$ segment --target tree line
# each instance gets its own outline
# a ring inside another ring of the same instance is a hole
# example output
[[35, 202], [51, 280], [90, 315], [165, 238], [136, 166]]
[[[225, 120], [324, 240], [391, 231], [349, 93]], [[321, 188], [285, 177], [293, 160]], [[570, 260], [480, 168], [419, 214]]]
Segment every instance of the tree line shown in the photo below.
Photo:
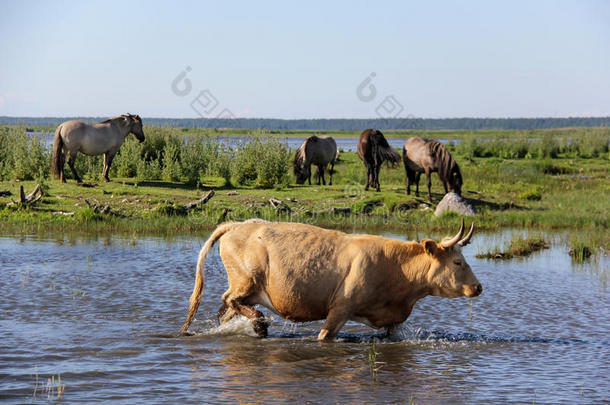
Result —
[[[218, 119], [199, 118], [195, 119], [185, 118], [145, 118], [145, 123], [149, 125], [182, 128], [220, 128], [243, 129], [288, 130], [335, 131], [357, 131], [367, 128], [376, 128], [382, 130], [516, 130], [547, 129], [571, 127], [593, 127], [610, 126], [610, 117], [569, 117], [567, 118], [445, 118], [435, 119], [431, 118], [349, 119], [286, 119], [252, 118]], [[54, 126], [71, 119], [76, 119], [88, 122], [100, 122], [109, 117], [13, 117], [1, 116], [0, 124], [9, 125], [40, 126]]]

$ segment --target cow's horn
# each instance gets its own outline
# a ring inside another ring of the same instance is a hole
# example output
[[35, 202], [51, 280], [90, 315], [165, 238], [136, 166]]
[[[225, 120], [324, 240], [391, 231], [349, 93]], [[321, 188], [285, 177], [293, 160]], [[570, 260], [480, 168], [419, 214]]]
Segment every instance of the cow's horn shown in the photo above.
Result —
[[474, 222], [473, 222], [468, 233], [463, 239], [458, 242], [458, 245], [463, 247], [464, 246], [468, 245], [473, 234], [474, 228]]
[[441, 244], [442, 247], [447, 248], [454, 246], [461, 238], [463, 234], [464, 230], [464, 220], [462, 217], [461, 225], [459, 230], [456, 236], [451, 239], [442, 241]]

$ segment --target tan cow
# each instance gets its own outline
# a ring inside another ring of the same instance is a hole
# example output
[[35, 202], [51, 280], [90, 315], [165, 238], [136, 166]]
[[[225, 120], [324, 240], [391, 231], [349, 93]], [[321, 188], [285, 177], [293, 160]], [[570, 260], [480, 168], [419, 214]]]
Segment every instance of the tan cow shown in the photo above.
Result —
[[333, 339], [348, 319], [377, 328], [391, 327], [406, 320], [418, 300], [429, 295], [448, 297], [477, 297], [483, 290], [461, 252], [461, 246], [467, 245], [474, 231], [474, 223], [465, 237], [463, 220], [458, 234], [451, 239], [446, 238], [439, 244], [429, 239], [405, 242], [372, 235], [349, 234], [298, 223], [274, 223], [258, 220], [230, 222], [218, 226], [201, 249], [198, 260], [194, 290], [191, 297], [188, 315], [181, 332], [186, 332], [194, 317], [201, 301], [204, 287], [204, 265], [206, 257], [216, 241], [220, 240], [220, 254], [228, 275], [229, 288], [222, 296], [223, 305], [217, 314], [221, 323], [241, 314], [253, 320], [254, 329], [261, 336], [266, 336], [267, 326], [262, 313], [253, 307], [258, 304], [291, 321], [300, 322], [326, 319], [318, 336], [319, 340]]

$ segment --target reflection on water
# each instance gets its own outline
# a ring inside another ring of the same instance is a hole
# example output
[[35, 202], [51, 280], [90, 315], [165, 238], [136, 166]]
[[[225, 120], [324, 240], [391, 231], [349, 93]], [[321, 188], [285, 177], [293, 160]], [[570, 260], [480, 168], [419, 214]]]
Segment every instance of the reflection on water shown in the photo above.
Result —
[[[193, 326], [194, 336], [174, 337], [184, 320], [193, 282], [196, 257], [204, 239], [141, 239], [136, 242], [114, 237], [85, 239], [72, 236], [50, 238], [0, 237], [0, 398], [7, 403], [32, 402], [37, 372], [41, 380], [61, 374], [66, 402], [100, 401], [157, 403], [246, 402], [401, 403], [413, 398], [416, 403], [527, 403], [598, 403], [607, 400], [610, 383], [610, 339], [608, 335], [610, 308], [607, 285], [608, 257], [582, 265], [572, 265], [562, 234], [548, 235], [554, 246], [525, 260], [494, 262], [474, 258], [475, 254], [511, 239], [511, 231], [495, 235], [478, 235], [464, 253], [484, 288], [483, 296], [471, 300], [428, 297], [417, 304], [408, 322], [386, 334], [355, 323], [346, 324], [335, 343], [320, 344], [315, 339], [322, 322], [292, 324], [273, 315], [269, 339], [252, 338], [250, 323], [241, 317], [219, 328], [214, 318], [227, 282], [217, 251], [209, 256], [205, 296]], [[366, 354], [374, 340], [382, 367], [373, 379]]]

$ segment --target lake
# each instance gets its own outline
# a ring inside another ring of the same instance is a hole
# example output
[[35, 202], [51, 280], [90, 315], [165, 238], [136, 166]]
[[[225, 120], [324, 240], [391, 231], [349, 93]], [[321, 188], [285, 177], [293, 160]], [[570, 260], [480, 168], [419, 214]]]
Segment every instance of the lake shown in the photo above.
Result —
[[[334, 137], [338, 150], [357, 152], [358, 137]], [[252, 137], [244, 136], [218, 136], [217, 138], [219, 141], [232, 146], [248, 141]], [[281, 142], [285, 142], [291, 149], [298, 149], [307, 137], [275, 137], [272, 139], [276, 139]], [[40, 136], [44, 144], [48, 148], [52, 148], [54, 133], [46, 132], [28, 132], [29, 136]], [[386, 138], [391, 147], [401, 150], [407, 138]], [[449, 144], [449, 139], [436, 139], [443, 144]], [[460, 143], [459, 140], [453, 140], [454, 144]]]
[[[471, 300], [428, 297], [417, 303], [409, 320], [389, 336], [365, 326], [348, 322], [334, 343], [322, 344], [315, 340], [322, 322], [295, 324], [274, 317], [267, 339], [254, 338], [248, 322], [239, 317], [219, 328], [215, 318], [227, 281], [216, 247], [208, 258], [205, 294], [192, 328], [194, 336], [174, 337], [184, 321], [193, 284], [197, 254], [205, 239], [181, 237], [176, 239], [108, 237], [89, 238], [67, 235], [54, 237], [0, 236], [0, 400], [5, 403], [47, 402], [58, 394], [48, 387], [48, 379], [61, 377], [64, 402], [108, 401], [114, 403], [404, 403], [430, 404], [515, 403], [600, 403], [608, 401], [610, 385], [610, 303], [608, 287], [610, 261], [606, 255], [581, 265], [570, 260], [565, 233], [545, 234], [552, 247], [525, 259], [499, 262], [477, 259], [473, 256], [511, 239], [511, 230], [493, 234], [478, 234], [463, 252], [484, 288], [483, 295]], [[379, 370], [373, 372], [368, 358], [374, 341]], [[390, 235], [399, 239], [439, 235]]]

